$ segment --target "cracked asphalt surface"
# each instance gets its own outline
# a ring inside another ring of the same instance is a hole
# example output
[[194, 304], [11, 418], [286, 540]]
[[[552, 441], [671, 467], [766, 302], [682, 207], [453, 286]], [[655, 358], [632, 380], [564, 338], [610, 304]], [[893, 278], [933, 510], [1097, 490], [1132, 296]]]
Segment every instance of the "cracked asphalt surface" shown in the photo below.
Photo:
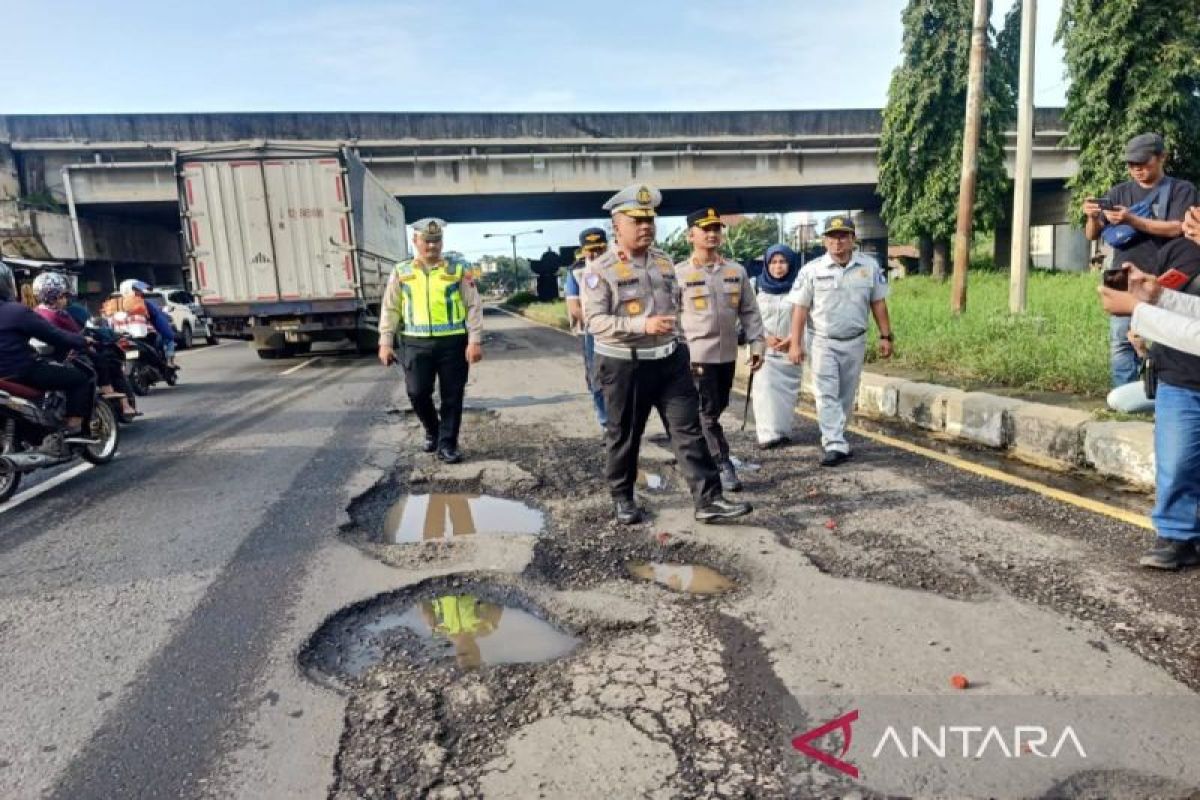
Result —
[[[117, 466], [90, 471], [0, 516], [0, 672], [9, 700], [0, 709], [0, 797], [37, 797], [630, 798], [887, 796], [1188, 796], [1200, 783], [1193, 761], [1198, 727], [1200, 570], [1173, 575], [1141, 571], [1132, 564], [1148, 538], [1141, 530], [864, 439], [855, 439], [856, 459], [837, 470], [818, 470], [816, 428], [801, 420], [794, 446], [761, 454], [728, 416], [735, 454], [762, 467], [742, 473], [755, 512], [743, 526], [696, 526], [669, 451], [649, 443], [642, 468], [667, 480], [665, 490], [642, 492], [654, 519], [626, 529], [613, 524], [601, 472], [603, 452], [571, 339], [495, 312], [487, 314], [486, 360], [471, 374], [463, 445], [469, 461], [447, 467], [416, 451], [417, 433], [398, 376], [365, 359], [329, 355], [287, 377], [236, 345], [185, 354], [181, 387], [149, 398], [149, 417], [130, 428]], [[384, 646], [365, 673], [346, 676], [339, 660], [368, 634], [364, 622], [384, 605], [466, 594], [531, 612], [580, 643], [552, 662], [469, 667], [417, 658], [405, 642]], [[953, 714], [967, 700], [986, 717], [1026, 706], [1046, 724], [1071, 720], [1093, 751], [1088, 760], [891, 762], [871, 755], [880, 721]], [[465, 535], [423, 544], [390, 544], [380, 534], [388, 512], [407, 495], [486, 492], [545, 512], [540, 536]], [[736, 584], [728, 594], [693, 596], [629, 576], [633, 562], [709, 565]], [[832, 736], [818, 746], [861, 767], [857, 780], [797, 753], [791, 739], [854, 708], [863, 716], [852, 747]], [[955, 672], [970, 676], [966, 693], [948, 686]]]

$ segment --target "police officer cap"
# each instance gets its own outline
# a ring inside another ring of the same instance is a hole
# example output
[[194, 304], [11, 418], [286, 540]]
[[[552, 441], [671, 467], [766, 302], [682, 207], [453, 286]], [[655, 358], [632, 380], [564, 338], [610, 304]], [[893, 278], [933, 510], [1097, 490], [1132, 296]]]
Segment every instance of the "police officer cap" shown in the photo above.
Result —
[[443, 231], [446, 225], [446, 221], [436, 218], [423, 218], [412, 223], [413, 231], [429, 241], [440, 241], [443, 236]]
[[839, 232], [843, 232], [855, 234], [855, 226], [853, 220], [848, 215], [835, 215], [828, 218], [825, 223], [822, 233], [823, 236]]
[[694, 226], [704, 228], [713, 225], [723, 225], [720, 216], [714, 208], [706, 208], [700, 210], [694, 211], [687, 215], [686, 220], [689, 227]]
[[586, 250], [601, 248], [607, 244], [607, 234], [603, 229], [596, 227], [592, 227], [582, 231], [579, 237], [579, 241], [582, 248]]
[[602, 206], [604, 210], [614, 213], [622, 213], [633, 218], [654, 218], [656, 214], [655, 209], [662, 203], [662, 196], [659, 190], [646, 184], [631, 184], [614, 195]]
[[1126, 163], [1143, 164], [1152, 158], [1165, 152], [1165, 143], [1162, 136], [1156, 133], [1146, 133], [1133, 137], [1127, 144], [1125, 158]]

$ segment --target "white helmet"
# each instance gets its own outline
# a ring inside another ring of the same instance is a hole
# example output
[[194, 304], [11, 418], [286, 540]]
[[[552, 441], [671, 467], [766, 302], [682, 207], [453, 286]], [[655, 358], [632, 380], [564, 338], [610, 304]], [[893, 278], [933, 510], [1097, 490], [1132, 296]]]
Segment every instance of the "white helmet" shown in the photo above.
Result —
[[124, 296], [131, 296], [137, 293], [143, 293], [151, 289], [150, 285], [138, 279], [128, 279], [121, 282], [119, 286], [120, 293]]

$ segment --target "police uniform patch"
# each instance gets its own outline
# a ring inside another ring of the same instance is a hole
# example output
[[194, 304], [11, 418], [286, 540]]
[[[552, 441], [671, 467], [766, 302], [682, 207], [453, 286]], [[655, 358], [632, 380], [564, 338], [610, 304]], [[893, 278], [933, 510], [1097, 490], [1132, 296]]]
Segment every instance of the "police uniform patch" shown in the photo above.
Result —
[[600, 276], [594, 273], [590, 273], [585, 278], [585, 284], [589, 289], [593, 289], [597, 288], [600, 282]]
[[700, 311], [706, 310], [708, 306], [707, 299], [701, 296], [693, 298], [693, 303], [695, 310]]
[[735, 292], [728, 295], [730, 300], [730, 305], [735, 308], [739, 306], [740, 297], [740, 293]]
[[626, 307], [627, 310], [630, 315], [637, 315], [641, 313], [642, 308], [641, 303], [637, 300], [632, 300], [627, 302]]

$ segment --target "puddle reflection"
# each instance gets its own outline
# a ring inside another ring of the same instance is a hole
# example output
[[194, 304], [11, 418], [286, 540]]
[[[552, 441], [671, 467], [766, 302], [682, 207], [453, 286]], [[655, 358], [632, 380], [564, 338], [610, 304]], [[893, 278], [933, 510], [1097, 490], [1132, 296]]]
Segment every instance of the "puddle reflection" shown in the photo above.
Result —
[[512, 500], [477, 494], [427, 494], [406, 496], [389, 509], [382, 534], [383, 541], [394, 543], [414, 543], [426, 541], [450, 540], [460, 536], [481, 535], [538, 535], [544, 530], [544, 514], [538, 510]]
[[578, 645], [579, 640], [558, 630], [548, 623], [522, 609], [489, 602], [472, 595], [445, 595], [416, 603], [400, 611], [386, 614], [363, 626], [361, 644], [343, 662], [352, 676], [356, 677], [380, 659], [387, 643], [394, 640], [403, 652], [416, 662], [434, 664], [452, 659], [461, 667], [471, 669], [485, 665], [544, 662], [565, 656]]
[[628, 566], [630, 574], [639, 579], [655, 582], [675, 591], [693, 594], [716, 594], [728, 591], [736, 587], [732, 581], [709, 567], [698, 565], [685, 565], [656, 562], [636, 562]]

